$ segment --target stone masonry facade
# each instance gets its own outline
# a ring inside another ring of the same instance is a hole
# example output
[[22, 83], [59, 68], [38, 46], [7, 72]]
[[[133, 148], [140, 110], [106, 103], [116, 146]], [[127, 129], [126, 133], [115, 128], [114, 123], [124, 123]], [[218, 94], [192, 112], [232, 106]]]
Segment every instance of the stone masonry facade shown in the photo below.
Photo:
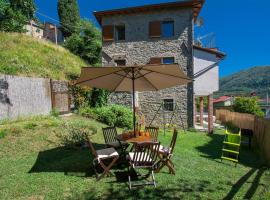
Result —
[[[193, 50], [192, 46], [193, 36], [193, 13], [191, 8], [179, 8], [175, 9], [165, 10], [157, 12], [153, 11], [146, 13], [142, 13], [123, 15], [116, 15], [102, 18], [102, 25], [118, 25], [125, 24], [125, 41], [103, 42], [102, 55], [102, 62], [103, 66], [114, 65], [114, 60], [119, 59], [126, 59], [126, 65], [142, 65], [146, 64], [154, 57], [174, 57], [175, 63], [178, 63], [180, 68], [191, 78], [193, 74]], [[188, 85], [174, 87], [155, 92], [139, 92], [138, 97], [139, 106], [145, 117], [147, 126], [151, 120], [152, 120], [161, 103], [163, 102], [163, 99], [169, 98], [173, 99], [178, 108], [173, 119], [173, 124], [180, 126], [183, 120], [184, 125], [189, 127], [193, 126], [193, 82]], [[170, 38], [149, 38], [149, 21], [155, 21], [174, 20], [174, 36]], [[119, 99], [121, 104], [131, 105], [131, 95], [128, 93], [123, 94], [119, 93], [113, 93], [110, 98], [112, 103], [118, 103], [117, 99]], [[163, 113], [160, 111], [152, 125], [157, 125], [162, 126], [164, 117], [166, 118], [166, 123], [168, 123], [173, 111], [167, 111]]]

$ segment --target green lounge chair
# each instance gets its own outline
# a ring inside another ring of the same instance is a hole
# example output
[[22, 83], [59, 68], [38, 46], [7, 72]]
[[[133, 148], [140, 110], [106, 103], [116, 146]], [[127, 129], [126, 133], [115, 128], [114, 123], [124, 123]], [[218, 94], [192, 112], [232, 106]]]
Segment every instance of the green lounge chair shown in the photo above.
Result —
[[241, 141], [241, 130], [238, 131], [240, 132], [235, 134], [233, 133], [229, 133], [226, 128], [225, 137], [223, 143], [222, 153], [221, 160], [221, 161], [226, 160], [228, 160], [234, 162], [236, 166], [239, 160], [240, 147]]

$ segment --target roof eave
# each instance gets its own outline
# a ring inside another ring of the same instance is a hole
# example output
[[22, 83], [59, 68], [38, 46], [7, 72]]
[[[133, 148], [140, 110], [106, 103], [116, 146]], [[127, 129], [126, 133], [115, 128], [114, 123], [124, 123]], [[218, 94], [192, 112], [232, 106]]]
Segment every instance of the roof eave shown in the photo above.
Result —
[[194, 16], [194, 21], [196, 20], [202, 8], [205, 1], [206, 0], [195, 0], [191, 1], [181, 1], [157, 4], [147, 5], [142, 6], [132, 7], [117, 9], [101, 11], [94, 11], [93, 13], [100, 25], [102, 24], [102, 17], [107, 16], [115, 15], [120, 14], [128, 14], [142, 12], [147, 12], [152, 10], [163, 9], [170, 9], [178, 7], [179, 8], [192, 7], [193, 12]]
[[226, 57], [226, 54], [225, 53], [220, 51], [214, 50], [208, 48], [200, 47], [202, 46], [193, 45], [194, 48], [198, 50], [204, 51], [209, 53], [214, 54], [219, 58], [222, 59]]

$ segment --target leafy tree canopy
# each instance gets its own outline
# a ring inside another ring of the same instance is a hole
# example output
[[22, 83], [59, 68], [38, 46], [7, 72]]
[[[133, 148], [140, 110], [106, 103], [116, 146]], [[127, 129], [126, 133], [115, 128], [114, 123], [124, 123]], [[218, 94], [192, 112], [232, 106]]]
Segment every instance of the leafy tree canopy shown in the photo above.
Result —
[[25, 32], [24, 28], [23, 28], [26, 23], [27, 19], [27, 17], [20, 12], [20, 10], [13, 9], [9, 1], [7, 0], [0, 0], [0, 31], [11, 32]]
[[36, 7], [33, 1], [34, 0], [9, 0], [11, 8], [15, 11], [19, 12], [26, 17], [27, 21], [34, 19], [34, 18]]
[[237, 97], [234, 102], [234, 104], [233, 108], [235, 112], [246, 113], [252, 114], [263, 118], [264, 114], [259, 105], [256, 97]]
[[84, 60], [88, 62], [90, 65], [94, 65], [101, 62], [101, 47], [102, 49], [101, 42], [101, 34], [99, 30], [88, 20], [87, 19], [83, 19], [80, 23], [80, 31], [79, 33], [75, 33], [65, 40], [64, 46], [68, 49], [73, 53], [79, 56]]
[[78, 24], [79, 26], [80, 20], [80, 16], [79, 9], [78, 5], [77, 0], [58, 0], [58, 13], [62, 30], [64, 37], [68, 37], [75, 33], [79, 31]]

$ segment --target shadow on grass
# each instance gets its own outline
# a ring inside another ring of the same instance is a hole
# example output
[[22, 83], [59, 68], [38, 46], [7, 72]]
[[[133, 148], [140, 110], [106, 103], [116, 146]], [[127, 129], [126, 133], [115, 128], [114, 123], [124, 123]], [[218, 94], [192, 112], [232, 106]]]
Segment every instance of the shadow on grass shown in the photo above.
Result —
[[106, 190], [103, 195], [100, 194], [92, 188], [89, 191], [82, 194], [76, 194], [76, 196], [69, 199], [92, 200], [97, 200], [101, 199], [105, 200], [120, 199], [165, 199], [169, 200], [176, 199], [181, 199], [185, 197], [189, 197], [189, 199], [203, 199], [206, 197], [206, 193], [210, 193], [214, 191], [211, 187], [212, 187], [210, 181], [196, 180], [193, 182], [183, 179], [179, 179], [173, 184], [165, 185], [159, 186], [159, 185], [155, 188], [151, 186], [139, 187], [129, 190], [128, 187], [122, 184], [117, 186], [114, 184], [110, 184], [108, 188], [104, 189]]
[[[224, 139], [224, 135], [218, 134], [209, 134], [206, 136], [211, 138], [209, 142], [205, 145], [196, 147], [197, 150], [203, 154], [201, 156], [215, 160], [220, 159], [221, 157], [223, 143]], [[239, 163], [249, 167], [256, 168], [260, 167], [262, 163], [262, 161], [258, 153], [251, 149], [246, 145], [241, 145]]]
[[[95, 175], [92, 165], [93, 157], [89, 149], [85, 148], [79, 149], [69, 148], [62, 146], [64, 147], [59, 147], [39, 152], [37, 159], [34, 165], [29, 172], [30, 173], [53, 172], [64, 172], [66, 175], [87, 177]], [[104, 148], [104, 145], [100, 144], [94, 144], [95, 148], [98, 149]]]
[[[243, 198], [244, 199], [251, 199], [254, 195], [260, 185], [265, 187], [266, 186], [262, 184], [261, 185], [260, 180], [262, 176], [266, 170], [265, 168], [256, 169], [252, 168], [233, 185], [229, 193], [224, 198], [224, 200], [229, 200], [234, 199], [234, 197], [243, 185], [248, 182], [252, 184], [251, 185]], [[251, 181], [249, 180], [250, 178], [255, 172], [256, 174], [255, 178]]]
[[[265, 170], [262, 168], [262, 161], [260, 158], [259, 154], [253, 149], [249, 149], [249, 146], [245, 145], [241, 145], [239, 163], [246, 166], [251, 168], [248, 172], [239, 179], [232, 187], [230, 191], [224, 198], [224, 200], [234, 199], [235, 196], [245, 183], [251, 183], [251, 185], [244, 197], [244, 199], [251, 199], [254, 195], [257, 190], [259, 185], [260, 185], [260, 180]], [[221, 153], [224, 137], [225, 136], [218, 134], [211, 134], [213, 135], [208, 135], [206, 136], [211, 138], [209, 142], [205, 145], [196, 147], [199, 152], [201, 152], [203, 157], [215, 160], [216, 162], [221, 156], [222, 151]], [[250, 178], [256, 173], [255, 179], [251, 181]], [[226, 164], [220, 162], [221, 165]], [[233, 164], [232, 167], [234, 167]]]

